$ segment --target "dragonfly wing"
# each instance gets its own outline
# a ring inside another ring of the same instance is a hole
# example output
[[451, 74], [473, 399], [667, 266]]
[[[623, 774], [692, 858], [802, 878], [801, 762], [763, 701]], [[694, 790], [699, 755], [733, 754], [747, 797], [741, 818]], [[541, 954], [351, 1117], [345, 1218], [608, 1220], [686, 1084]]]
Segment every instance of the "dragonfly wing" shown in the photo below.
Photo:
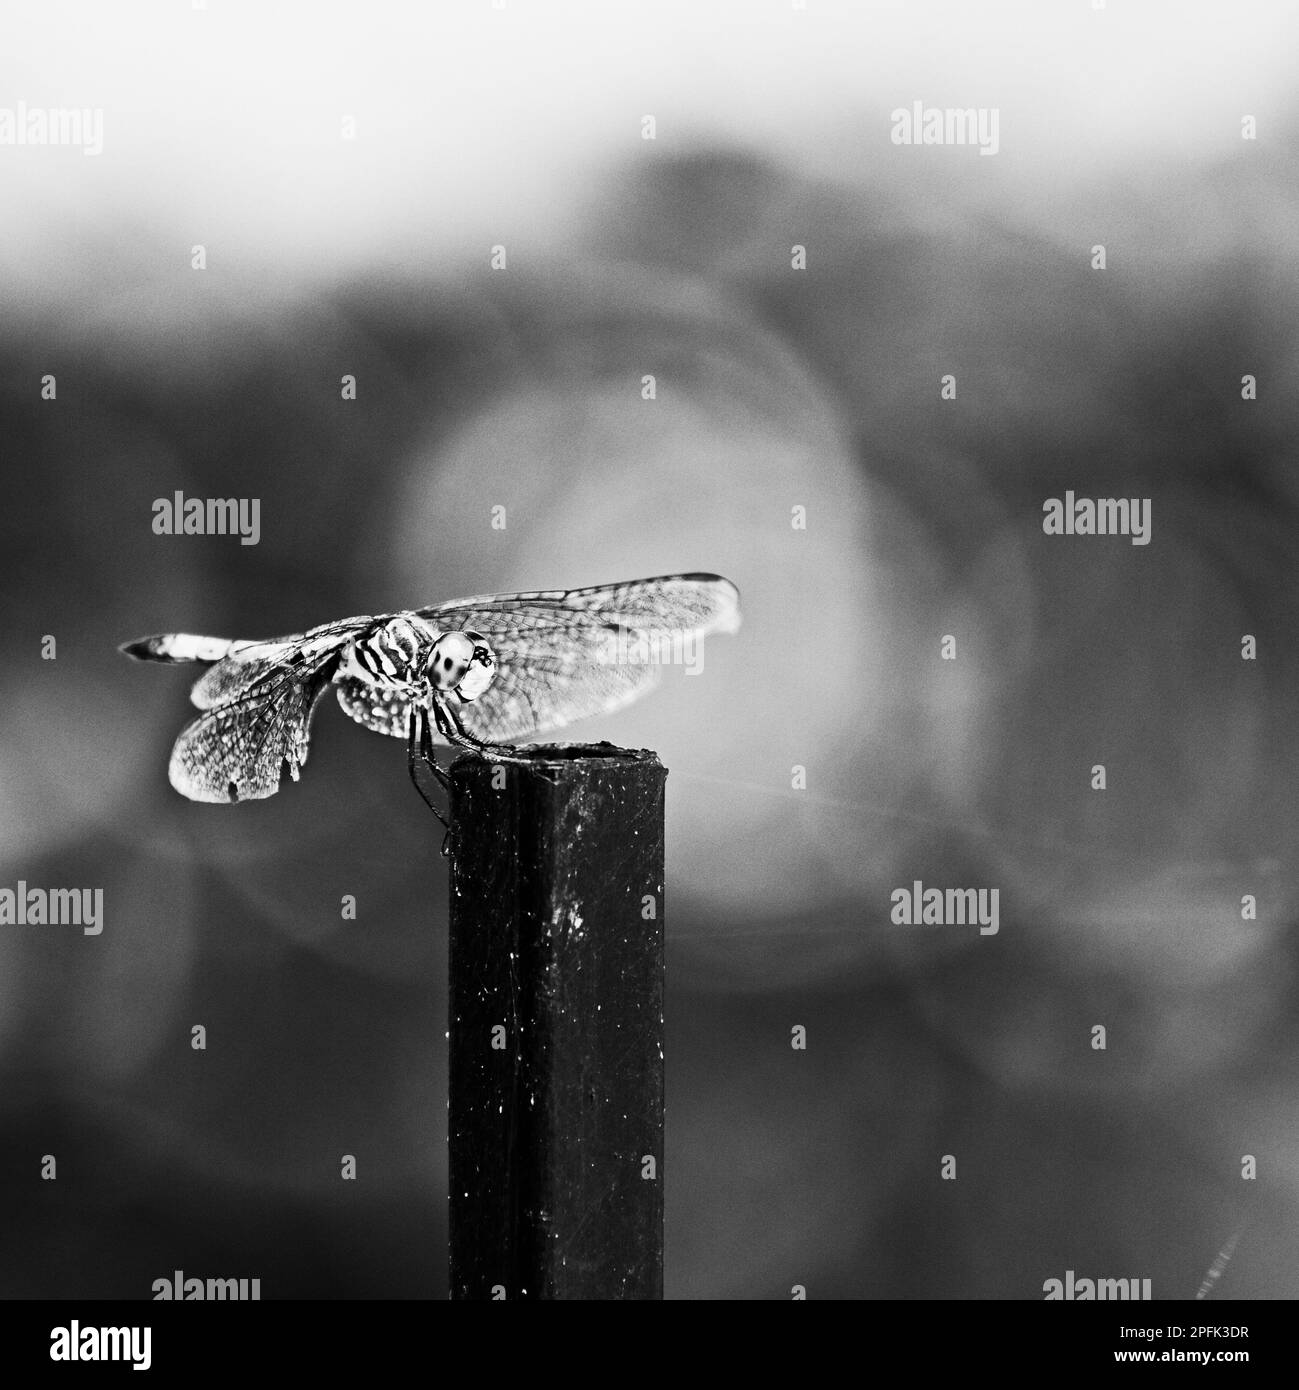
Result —
[[738, 592], [729, 581], [711, 574], [676, 575], [566, 591], [544, 591], [467, 599], [425, 610], [419, 614], [444, 630], [456, 628], [482, 633], [497, 654], [495, 681], [480, 698], [457, 709], [468, 731], [488, 743], [504, 743], [541, 730], [561, 728], [581, 718], [613, 711], [631, 702], [657, 682], [661, 669], [650, 661], [646, 641], [735, 630], [739, 623]]
[[239, 648], [210, 668], [197, 680], [191, 690], [191, 701], [198, 709], [212, 709], [229, 702], [248, 690], [254, 683], [271, 675], [290, 657], [295, 649], [292, 641], [250, 643]]
[[[467, 731], [487, 743], [502, 744], [542, 729], [558, 729], [577, 719], [614, 710], [636, 698], [659, 679], [656, 667], [573, 666], [554, 663], [534, 648], [505, 657], [499, 651], [494, 682], [478, 700], [456, 706]], [[400, 692], [381, 689], [349, 675], [336, 681], [339, 704], [348, 716], [371, 731], [402, 739], [409, 735], [411, 710], [417, 706]], [[444, 747], [448, 741], [434, 732], [433, 742]]]
[[507, 656], [498, 655], [497, 674], [490, 688], [478, 699], [457, 708], [466, 730], [486, 743], [505, 744], [540, 731], [561, 729], [576, 720], [621, 709], [658, 683], [661, 669], [652, 665], [610, 665], [549, 662], [534, 650], [513, 651]]
[[444, 618], [462, 616], [465, 611], [487, 612], [498, 615], [514, 614], [519, 625], [581, 614], [602, 622], [657, 636], [689, 632], [701, 635], [736, 631], [740, 624], [739, 591], [731, 581], [714, 574], [692, 572], [569, 590], [556, 590], [480, 596], [420, 610], [418, 615], [445, 627]]
[[200, 715], [182, 731], [173, 749], [169, 767], [169, 779], [176, 790], [192, 800], [221, 803], [270, 797], [278, 790], [285, 767], [295, 781], [308, 753], [310, 720], [316, 703], [328, 680], [332, 662], [323, 662], [300, 671], [283, 671], [264, 677], [258, 684]]
[[199, 709], [216, 708], [240, 696], [258, 683], [280, 672], [305, 673], [322, 658], [334, 652], [353, 636], [376, 621], [371, 616], [359, 616], [323, 625], [305, 633], [261, 641], [239, 642], [232, 644], [229, 654], [201, 676], [191, 690], [191, 701]]

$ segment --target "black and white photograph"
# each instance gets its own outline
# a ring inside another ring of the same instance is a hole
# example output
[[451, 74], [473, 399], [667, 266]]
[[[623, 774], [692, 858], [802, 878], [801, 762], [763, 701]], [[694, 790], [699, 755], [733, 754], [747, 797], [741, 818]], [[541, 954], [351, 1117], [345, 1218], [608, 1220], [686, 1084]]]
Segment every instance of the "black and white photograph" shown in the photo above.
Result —
[[1049, 1340], [1052, 1364], [1269, 1362], [1270, 1319], [1299, 1292], [1299, 11], [1289, 0], [122, 0], [11, 0], [0, 27], [0, 1231], [2, 1344], [46, 1371], [84, 1360], [182, 1378], [253, 1334], [272, 1349], [293, 1316], [326, 1337], [383, 1325], [397, 1341], [457, 1330], [461, 1301], [817, 1301], [861, 1304], [873, 1358], [930, 1340], [995, 1315], [1000, 1351]]

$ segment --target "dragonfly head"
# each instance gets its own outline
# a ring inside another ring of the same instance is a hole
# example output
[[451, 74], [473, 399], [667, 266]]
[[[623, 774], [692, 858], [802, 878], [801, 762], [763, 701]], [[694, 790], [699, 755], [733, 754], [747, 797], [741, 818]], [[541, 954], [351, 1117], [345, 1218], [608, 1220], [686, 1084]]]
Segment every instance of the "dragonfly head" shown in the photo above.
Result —
[[495, 656], [487, 642], [480, 634], [470, 631], [455, 631], [442, 634], [435, 642], [429, 657], [427, 674], [431, 684], [436, 691], [457, 693], [463, 702], [474, 701], [488, 689], [496, 674]]

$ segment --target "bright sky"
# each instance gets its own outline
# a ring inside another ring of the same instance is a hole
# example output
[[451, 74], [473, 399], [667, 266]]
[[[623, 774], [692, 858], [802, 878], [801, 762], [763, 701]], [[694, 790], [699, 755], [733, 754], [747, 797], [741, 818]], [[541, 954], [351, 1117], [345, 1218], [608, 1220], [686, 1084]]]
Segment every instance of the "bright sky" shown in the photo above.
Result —
[[[647, 156], [640, 117], [655, 114], [660, 155], [718, 137], [787, 157], [799, 168], [842, 178], [868, 173], [891, 156], [888, 111], [912, 103], [1000, 108], [1002, 155], [979, 175], [1046, 189], [1115, 164], [1161, 157], [1210, 158], [1238, 147], [1240, 116], [1257, 115], [1261, 141], [1282, 140], [1292, 111], [1287, 63], [1299, 49], [1299, 6], [1287, 0], [1105, 0], [1024, 0], [974, 5], [965, 0], [894, 0], [890, 3], [778, 0], [646, 0], [642, 3], [462, 0], [433, 3], [268, 3], [264, 0], [139, 0], [126, 4], [48, 0], [7, 14], [0, 66], [0, 105], [103, 107], [105, 153], [0, 147], [4, 221], [0, 261], [32, 283], [50, 278], [65, 239], [115, 229], [238, 248], [251, 261], [319, 268], [422, 258], [519, 231], [555, 235], [574, 180], [591, 178], [614, 160]], [[346, 116], [356, 119], [356, 140], [340, 136]]]

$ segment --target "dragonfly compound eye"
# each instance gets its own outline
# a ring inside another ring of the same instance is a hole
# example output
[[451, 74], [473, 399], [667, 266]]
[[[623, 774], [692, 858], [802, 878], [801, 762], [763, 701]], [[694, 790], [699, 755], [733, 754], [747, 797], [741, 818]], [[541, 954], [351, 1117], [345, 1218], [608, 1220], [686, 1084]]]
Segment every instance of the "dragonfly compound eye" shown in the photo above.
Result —
[[477, 633], [453, 632], [442, 635], [434, 645], [429, 661], [428, 674], [433, 686], [440, 691], [455, 691], [463, 701], [471, 701], [479, 697], [490, 685], [495, 675], [495, 660], [490, 648]]

